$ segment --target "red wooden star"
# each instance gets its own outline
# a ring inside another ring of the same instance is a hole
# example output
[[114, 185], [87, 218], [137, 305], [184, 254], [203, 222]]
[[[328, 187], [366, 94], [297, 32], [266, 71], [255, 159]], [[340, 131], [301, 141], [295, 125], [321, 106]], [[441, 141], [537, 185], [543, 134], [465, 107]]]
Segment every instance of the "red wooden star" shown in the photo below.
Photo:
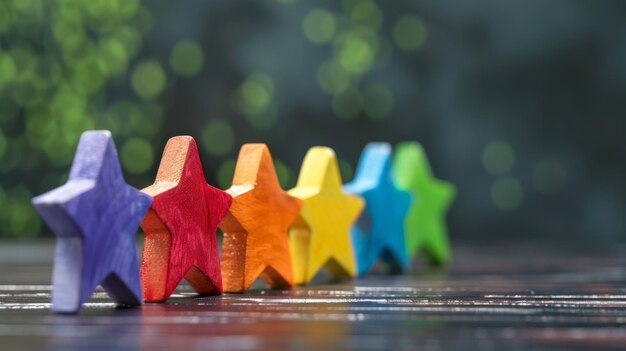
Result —
[[200, 294], [219, 294], [223, 291], [216, 235], [217, 226], [227, 212], [232, 200], [231, 196], [224, 192], [208, 185], [205, 180], [196, 144], [193, 138], [188, 136], [179, 136], [170, 139], [165, 148], [154, 184], [142, 190], [153, 197], [153, 203], [141, 225], [145, 235], [145, 241], [140, 273], [143, 287], [144, 301], [149, 302], [165, 301], [183, 278]]

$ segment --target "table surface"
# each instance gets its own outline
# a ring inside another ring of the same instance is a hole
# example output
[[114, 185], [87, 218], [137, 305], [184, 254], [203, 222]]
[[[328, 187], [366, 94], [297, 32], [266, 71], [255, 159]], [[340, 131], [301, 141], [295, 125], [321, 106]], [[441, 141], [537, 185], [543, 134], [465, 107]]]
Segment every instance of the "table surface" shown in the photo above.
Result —
[[208, 349], [213, 350], [284, 349], [313, 350], [336, 349], [365, 350], [436, 350], [443, 349], [482, 350], [521, 350], [622, 349], [626, 347], [626, 248], [615, 247], [603, 250], [548, 249], [539, 245], [462, 245], [454, 248], [455, 260], [447, 270], [430, 270], [418, 262], [409, 274], [391, 276], [372, 274], [352, 282], [329, 283], [323, 273], [316, 284], [287, 291], [271, 291], [258, 286], [243, 294], [228, 294], [212, 297], [196, 297], [187, 285], [182, 285], [167, 304], [147, 304], [139, 308], [127, 309], [117, 308], [100, 289], [77, 316], [55, 315], [49, 311], [51, 266], [53, 251], [53, 243], [0, 243], [0, 350], [57, 350], [90, 349], [151, 350], [166, 349], [179, 350]]

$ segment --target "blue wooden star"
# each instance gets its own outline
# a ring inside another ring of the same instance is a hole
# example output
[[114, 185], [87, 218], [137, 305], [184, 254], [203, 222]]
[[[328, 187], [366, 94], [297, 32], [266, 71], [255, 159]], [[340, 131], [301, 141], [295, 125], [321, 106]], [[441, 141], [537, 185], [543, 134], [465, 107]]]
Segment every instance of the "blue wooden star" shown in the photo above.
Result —
[[394, 185], [391, 175], [391, 146], [387, 143], [369, 143], [364, 149], [361, 155], [354, 180], [344, 186], [345, 191], [361, 196], [365, 199], [365, 210], [352, 228], [351, 233], [356, 257], [358, 274], [362, 275], [368, 272], [379, 257], [389, 264], [396, 271], [401, 271], [407, 264], [407, 258], [404, 235], [404, 220], [412, 199], [409, 193], [399, 189]]
[[77, 313], [84, 302], [89, 298], [96, 287], [100, 284], [118, 304], [130, 306], [140, 305], [142, 300], [135, 241], [135, 233], [153, 199], [125, 183], [111, 135], [109, 131], [89, 131], [82, 133], [67, 183], [33, 199], [33, 205], [57, 237], [57, 242], [53, 275], [52, 310], [62, 313]]

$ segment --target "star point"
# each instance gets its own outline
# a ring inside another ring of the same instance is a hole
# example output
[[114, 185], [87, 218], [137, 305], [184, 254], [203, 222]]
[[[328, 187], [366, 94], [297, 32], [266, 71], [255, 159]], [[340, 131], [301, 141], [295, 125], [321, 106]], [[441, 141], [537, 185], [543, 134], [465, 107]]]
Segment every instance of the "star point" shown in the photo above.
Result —
[[224, 233], [222, 256], [222, 274], [224, 281], [224, 291], [229, 292], [242, 292], [250, 287], [259, 275], [271, 288], [279, 288], [290, 287], [294, 285], [287, 231], [298, 215], [302, 203], [283, 191], [278, 182], [269, 150], [265, 144], [247, 144], [242, 147], [239, 155], [231, 188], [226, 191], [233, 196], [233, 203], [219, 226]]
[[57, 238], [53, 277], [52, 310], [62, 313], [77, 313], [99, 284], [120, 305], [134, 306], [141, 304], [141, 291], [138, 265], [136, 259], [135, 233], [151, 202], [151, 198], [128, 185], [124, 180], [114, 144], [109, 131], [88, 131], [81, 135], [67, 183], [58, 188], [33, 199], [33, 205], [52, 230]]
[[290, 230], [290, 244], [294, 266], [295, 283], [300, 284], [308, 283], [320, 269], [327, 267], [334, 278], [354, 277], [356, 273], [354, 258], [350, 236], [350, 227], [355, 222], [363, 207], [363, 200], [356, 196], [345, 193], [342, 189], [342, 184], [334, 151], [327, 147], [313, 147], [306, 153], [296, 187], [290, 190], [289, 194], [304, 201], [299, 219]]
[[200, 294], [221, 294], [222, 284], [216, 234], [217, 225], [226, 213], [231, 202], [231, 196], [207, 184], [203, 172], [196, 143], [191, 136], [178, 136], [170, 139], [165, 147], [155, 182], [154, 184], [142, 190], [153, 197], [154, 201], [141, 226], [145, 234], [144, 251], [141, 264], [141, 276], [145, 302], [161, 302], [166, 301], [183, 278]]
[[407, 264], [407, 260], [404, 235], [404, 220], [411, 201], [409, 193], [396, 187], [391, 179], [391, 146], [387, 143], [369, 143], [364, 149], [359, 160], [354, 180], [343, 187], [347, 192], [361, 196], [365, 199], [365, 210], [352, 228], [352, 236], [357, 262], [358, 275], [362, 275], [368, 272], [376, 260], [380, 258], [389, 263], [394, 270], [403, 270]]
[[455, 196], [456, 190], [453, 184], [436, 179], [432, 173], [427, 156], [421, 145], [416, 142], [404, 142], [398, 144], [395, 151], [393, 164], [395, 181], [399, 187], [408, 191], [413, 195], [414, 200], [407, 215], [406, 224], [406, 240], [407, 254], [411, 259], [420, 251], [424, 251], [433, 264], [444, 264], [450, 261], [451, 255], [445, 220], [445, 215]]

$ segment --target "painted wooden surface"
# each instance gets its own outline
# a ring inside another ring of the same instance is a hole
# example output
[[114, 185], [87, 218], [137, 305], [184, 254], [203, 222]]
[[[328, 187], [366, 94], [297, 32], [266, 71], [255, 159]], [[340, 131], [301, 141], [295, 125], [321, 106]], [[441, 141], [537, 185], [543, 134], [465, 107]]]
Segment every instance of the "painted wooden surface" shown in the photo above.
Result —
[[136, 258], [135, 233], [151, 202], [151, 198], [126, 184], [122, 174], [116, 150], [111, 135], [108, 131], [90, 131], [82, 134], [74, 159], [67, 184], [33, 199], [33, 205], [57, 238], [53, 277], [52, 310], [62, 313], [77, 313], [98, 285], [102, 286], [117, 304], [132, 306], [141, 304], [141, 291], [138, 266]]
[[119, 310], [103, 290], [98, 289], [79, 316], [50, 315], [50, 276], [54, 247], [40, 241], [34, 244], [0, 242], [0, 349], [5, 350], [129, 350], [297, 350], [301, 351], [338, 350], [541, 350], [622, 350], [626, 337], [626, 249], [624, 245], [601, 249], [588, 245], [575, 249], [563, 242], [557, 246], [529, 244], [515, 241], [505, 245], [484, 242], [453, 245], [455, 258], [445, 271], [421, 265], [417, 259], [410, 275], [371, 275], [339, 284], [315, 285], [287, 290], [252, 289], [244, 293], [199, 297], [187, 284], [181, 284], [166, 304], [146, 304], [139, 308]]
[[289, 191], [289, 194], [304, 201], [299, 219], [290, 231], [290, 244], [294, 269], [295, 283], [304, 284], [312, 280], [321, 268], [327, 268], [334, 278], [354, 277], [356, 273], [353, 250], [350, 235], [350, 228], [361, 212], [364, 205], [363, 200], [356, 196], [345, 193], [342, 188], [342, 183], [335, 154], [333, 150], [327, 147], [313, 147], [306, 153], [296, 187]]
[[231, 203], [231, 196], [226, 193], [207, 184], [204, 175], [196, 144], [193, 138], [188, 136], [178, 136], [170, 139], [165, 148], [154, 184], [142, 190], [153, 197], [154, 201], [141, 225], [145, 234], [144, 249], [141, 264], [141, 277], [145, 302], [166, 301], [183, 278], [200, 294], [221, 294], [222, 284], [216, 234], [217, 226], [226, 213]]
[[288, 240], [288, 229], [297, 218], [302, 205], [301, 201], [287, 194], [280, 187], [268, 147], [264, 144], [246, 144], [241, 148], [234, 175], [232, 185], [227, 191], [234, 198], [228, 213], [221, 222], [220, 228], [224, 233], [222, 249], [222, 274], [225, 292], [241, 292], [249, 288], [259, 276], [272, 288], [288, 288], [294, 286], [294, 280]]
[[422, 250], [430, 261], [436, 264], [446, 264], [451, 258], [445, 216], [456, 194], [456, 189], [453, 184], [436, 179], [433, 174], [426, 154], [420, 144], [416, 142], [406, 142], [397, 144], [393, 159], [394, 178], [398, 187], [411, 193], [413, 200], [406, 217], [405, 228], [405, 237], [407, 253], [409, 260]]
[[407, 264], [407, 259], [404, 235], [404, 220], [411, 201], [409, 193], [396, 187], [392, 179], [391, 154], [391, 146], [386, 143], [368, 143], [364, 149], [360, 157], [354, 180], [343, 187], [347, 192], [361, 196], [365, 201], [365, 210], [352, 229], [352, 237], [357, 263], [358, 274], [362, 275], [368, 272], [374, 263], [379, 259], [384, 260], [389, 266], [392, 271], [402, 271]]

